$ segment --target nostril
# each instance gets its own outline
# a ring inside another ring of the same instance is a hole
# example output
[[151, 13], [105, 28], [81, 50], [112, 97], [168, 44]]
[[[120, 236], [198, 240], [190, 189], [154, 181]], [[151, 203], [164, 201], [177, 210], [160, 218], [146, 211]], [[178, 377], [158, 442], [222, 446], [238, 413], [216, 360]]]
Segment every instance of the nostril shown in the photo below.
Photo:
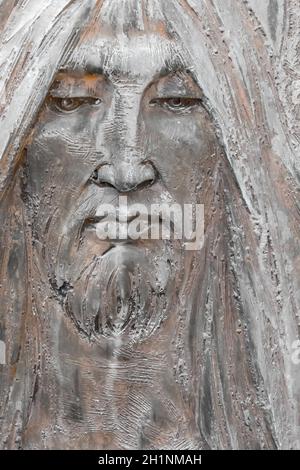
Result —
[[115, 186], [110, 182], [106, 180], [102, 177], [100, 177], [99, 173], [99, 169], [95, 169], [90, 177], [90, 181], [96, 184], [101, 187], [108, 187], [115, 188]]
[[90, 178], [91, 181], [96, 182], [97, 182], [99, 177], [98, 175], [98, 171], [99, 170], [95, 169]]
[[140, 184], [138, 184], [137, 188], [140, 188], [153, 185], [158, 179], [159, 178], [159, 174], [156, 168], [150, 160], [145, 160], [141, 163], [144, 168], [142, 177], [143, 181], [142, 180]]
[[100, 182], [99, 181], [98, 186], [103, 187], [108, 187], [116, 189], [114, 185], [108, 182]]
[[155, 181], [155, 177], [151, 178], [150, 178], [138, 184], [134, 187], [134, 190], [140, 190], [149, 187], [153, 185]]

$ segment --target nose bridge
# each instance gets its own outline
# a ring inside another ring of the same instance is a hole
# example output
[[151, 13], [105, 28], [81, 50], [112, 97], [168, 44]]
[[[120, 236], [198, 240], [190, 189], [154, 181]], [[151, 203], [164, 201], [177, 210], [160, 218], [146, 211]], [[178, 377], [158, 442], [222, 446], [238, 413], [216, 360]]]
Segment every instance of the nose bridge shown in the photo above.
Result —
[[141, 126], [140, 113], [141, 91], [137, 86], [128, 87], [128, 86], [119, 85], [116, 107], [115, 123], [119, 128], [114, 130], [116, 134], [119, 134], [119, 139], [120, 147], [117, 155], [113, 155], [120, 163], [120, 158], [132, 163], [132, 161], [140, 156], [140, 136]]
[[108, 144], [110, 148], [108, 153], [110, 156], [108, 164], [101, 167], [98, 172], [98, 181], [112, 185], [120, 192], [125, 192], [137, 189], [146, 183], [153, 183], [156, 177], [156, 171], [151, 163], [144, 161], [145, 155], [141, 143], [141, 133], [143, 124], [140, 119], [140, 109], [141, 93], [135, 87], [125, 87], [120, 86], [111, 112], [110, 136]]
[[105, 123], [103, 123], [103, 116], [101, 115], [94, 121], [95, 143], [97, 149], [102, 149], [105, 145], [108, 158], [111, 164], [116, 157], [119, 162], [121, 157], [128, 159], [133, 156], [137, 156], [140, 145], [140, 132], [143, 126], [140, 116], [140, 103], [142, 94], [142, 90], [137, 86], [125, 84], [117, 84], [113, 100], [105, 119]]

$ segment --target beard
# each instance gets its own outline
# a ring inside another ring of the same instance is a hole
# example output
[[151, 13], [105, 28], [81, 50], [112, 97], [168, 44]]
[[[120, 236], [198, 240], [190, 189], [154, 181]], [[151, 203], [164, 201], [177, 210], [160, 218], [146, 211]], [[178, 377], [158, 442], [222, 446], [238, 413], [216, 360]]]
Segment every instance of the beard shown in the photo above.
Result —
[[79, 244], [73, 243], [69, 240], [59, 244], [59, 251], [54, 258], [59, 259], [50, 278], [51, 286], [63, 306], [65, 311], [79, 332], [89, 339], [114, 338], [120, 338], [123, 343], [132, 343], [142, 341], [155, 333], [172, 311], [174, 312], [178, 306], [178, 295], [183, 263], [183, 250], [178, 240], [145, 240], [112, 244], [107, 242], [104, 248], [102, 241], [103, 253], [95, 252], [95, 242], [88, 234], [82, 238]]
[[[66, 314], [72, 321], [79, 333], [90, 340], [101, 340], [101, 338], [116, 339], [120, 338], [123, 343], [139, 342], [148, 338], [158, 330], [166, 318], [178, 310], [179, 295], [182, 288], [182, 275], [192, 268], [192, 259], [186, 260], [187, 253], [181, 240], [172, 239], [166, 240], [142, 240], [115, 242], [99, 240], [91, 222], [99, 199], [86, 198], [87, 204], [80, 201], [75, 209], [56, 214], [44, 219], [47, 232], [39, 227], [37, 238], [43, 243], [36, 244], [37, 254], [43, 262], [45, 279], [49, 280], [52, 291], [63, 307]], [[30, 212], [33, 227], [38, 227], [38, 223]]]
[[63, 282], [73, 286], [66, 294], [64, 304], [68, 314], [79, 329], [90, 337], [101, 337], [111, 338], [122, 337], [122, 341], [139, 341], [152, 335], [160, 326], [169, 313], [174, 300], [174, 286], [175, 278], [174, 249], [165, 243], [159, 250], [150, 250], [144, 247], [128, 244], [113, 247], [102, 256], [96, 258], [87, 265], [80, 276], [73, 280], [69, 278]]

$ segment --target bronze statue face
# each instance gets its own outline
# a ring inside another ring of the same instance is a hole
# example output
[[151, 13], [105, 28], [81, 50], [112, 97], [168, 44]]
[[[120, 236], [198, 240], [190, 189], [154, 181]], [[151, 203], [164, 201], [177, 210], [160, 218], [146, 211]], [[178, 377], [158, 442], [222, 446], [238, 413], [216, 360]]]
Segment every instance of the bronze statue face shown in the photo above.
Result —
[[[290, 360], [299, 318], [299, 205], [294, 124], [284, 115], [296, 74], [286, 74], [280, 64], [296, 62], [296, 56], [287, 45], [294, 43], [297, 28], [286, 28], [295, 9], [281, 7], [285, 2], [268, 2], [268, 11], [257, 6], [262, 2], [231, 2], [183, 0], [97, 0], [28, 2], [0, 2], [1, 47], [0, 114], [1, 131], [0, 150], [1, 277], [0, 284], [0, 447], [6, 449], [258, 449], [296, 446], [298, 440], [296, 416], [299, 394], [296, 368]], [[198, 250], [187, 249], [184, 238], [100, 239], [103, 207], [119, 208], [120, 199], [127, 198], [127, 222], [116, 221], [120, 229], [137, 221], [136, 204], [149, 208], [162, 204], [183, 208], [195, 204], [204, 204], [204, 245]]]
[[44, 276], [48, 276], [53, 289], [80, 331], [92, 338], [123, 336], [137, 341], [152, 334], [171, 310], [176, 311], [182, 275], [192, 270], [193, 260], [197, 253], [186, 253], [180, 240], [102, 241], [97, 236], [95, 215], [99, 206], [104, 203], [118, 204], [119, 195], [127, 195], [129, 217], [131, 204], [140, 203], [147, 205], [164, 202], [181, 204], [209, 203], [213, 174], [219, 155], [217, 138], [210, 117], [203, 104], [203, 94], [193, 77], [189, 65], [181, 60], [180, 46], [162, 33], [137, 33], [129, 36], [98, 33], [86, 36], [73, 51], [56, 76], [27, 146], [26, 177], [27, 204], [30, 212], [35, 250], [42, 262]]

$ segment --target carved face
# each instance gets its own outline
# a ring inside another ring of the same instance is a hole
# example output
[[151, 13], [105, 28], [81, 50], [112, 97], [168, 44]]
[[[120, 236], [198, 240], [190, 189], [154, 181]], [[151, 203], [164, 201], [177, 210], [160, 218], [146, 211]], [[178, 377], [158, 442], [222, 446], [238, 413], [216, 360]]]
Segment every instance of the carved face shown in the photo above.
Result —
[[96, 213], [102, 203], [118, 204], [119, 195], [126, 195], [129, 215], [131, 204], [141, 203], [147, 206], [164, 202], [181, 204], [208, 203], [212, 189], [212, 180], [219, 153], [215, 132], [209, 116], [202, 103], [203, 95], [186, 63], [179, 45], [161, 33], [137, 33], [131, 37], [96, 33], [84, 37], [56, 76], [32, 133], [27, 149], [27, 203], [30, 213], [35, 250], [41, 258], [45, 273], [77, 327], [89, 337], [119, 337], [139, 340], [152, 334], [179, 301], [183, 275], [192, 270], [193, 258], [198, 254], [186, 252], [180, 240], [103, 241], [98, 239]]

